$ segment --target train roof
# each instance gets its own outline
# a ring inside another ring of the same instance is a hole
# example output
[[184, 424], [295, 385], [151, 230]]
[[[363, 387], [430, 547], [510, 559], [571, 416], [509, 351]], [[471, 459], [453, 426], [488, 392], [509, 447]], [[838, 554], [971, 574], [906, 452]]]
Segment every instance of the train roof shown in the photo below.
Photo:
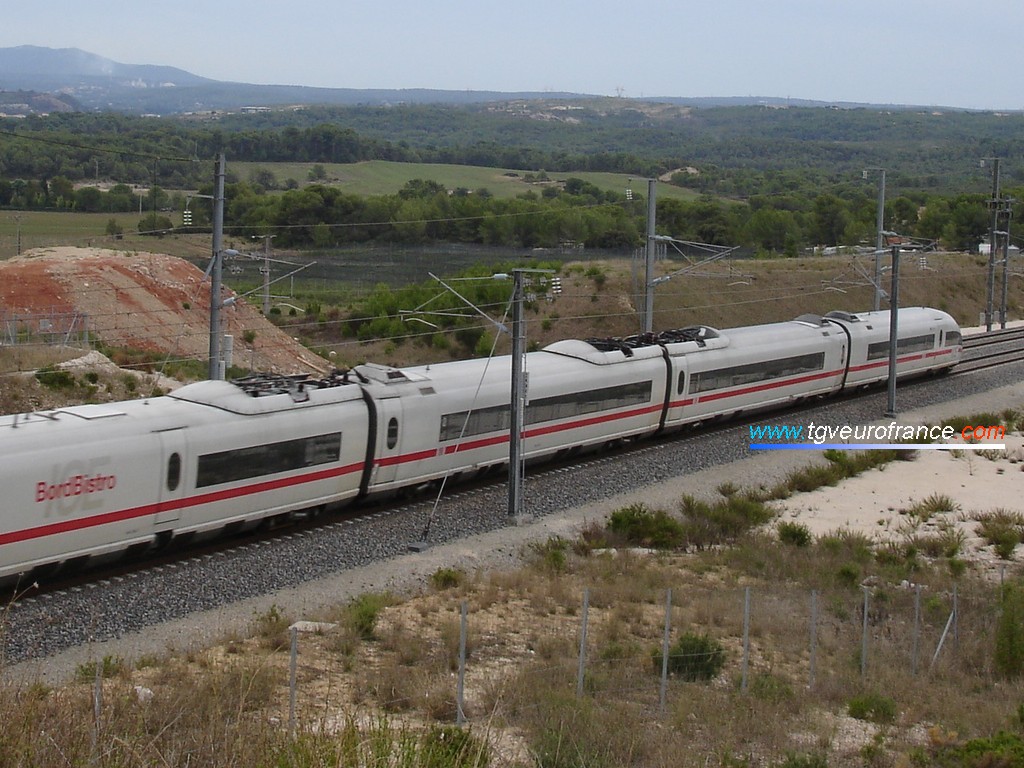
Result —
[[262, 375], [230, 381], [207, 380], [187, 385], [167, 394], [169, 398], [243, 415], [252, 415], [334, 404], [346, 401], [362, 399], [362, 391], [355, 385], [357, 378], [340, 374], [324, 379], [314, 379], [304, 376], [289, 377], [270, 375]]

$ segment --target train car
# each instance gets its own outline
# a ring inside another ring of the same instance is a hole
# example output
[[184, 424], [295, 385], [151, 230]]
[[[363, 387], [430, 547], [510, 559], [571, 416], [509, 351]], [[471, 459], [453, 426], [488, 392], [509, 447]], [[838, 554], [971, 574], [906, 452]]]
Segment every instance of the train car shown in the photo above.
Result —
[[[209, 381], [188, 385], [164, 397], [0, 417], [0, 468], [5, 496], [0, 522], [0, 582], [51, 571], [62, 564], [92, 562], [185, 539], [253, 526], [268, 519], [402, 489], [507, 463], [509, 451], [511, 358], [504, 356], [401, 369], [370, 364], [324, 379], [257, 377], [233, 382]], [[704, 326], [622, 340], [561, 341], [525, 356], [524, 459], [543, 459], [719, 418], [786, 405], [794, 401], [885, 381], [888, 371], [888, 312], [834, 313], [801, 317], [794, 321], [720, 331]], [[962, 349], [959, 327], [947, 313], [925, 307], [899, 311], [899, 376], [947, 371], [960, 360]]]
[[[898, 317], [897, 377], [947, 371], [959, 362], [962, 352], [962, 339], [959, 326], [948, 313], [933, 308], [916, 307], [900, 309]], [[888, 379], [890, 339], [890, 312], [886, 310], [860, 313], [830, 312], [824, 316], [824, 320], [842, 329], [850, 341], [850, 357], [844, 386], [852, 387], [876, 384]]]
[[[382, 425], [374, 453], [374, 467], [367, 493], [380, 494], [452, 475], [476, 472], [508, 461], [510, 432], [511, 357], [504, 356], [489, 360], [468, 360], [401, 369], [370, 365], [358, 366], [354, 371], [369, 382], [366, 389], [378, 412], [377, 421]], [[526, 403], [524, 411], [523, 457], [533, 459], [652, 433], [658, 428], [665, 401], [666, 377], [662, 351], [657, 346], [637, 351], [627, 358], [622, 352], [601, 352], [584, 341], [563, 341], [524, 356]]]
[[672, 366], [673, 393], [666, 421], [667, 428], [784, 406], [806, 398], [836, 393], [842, 386], [848, 346], [846, 335], [817, 316], [805, 315], [793, 321], [732, 329], [724, 332], [704, 326], [680, 330], [681, 341], [665, 344]]
[[365, 467], [368, 423], [366, 406], [359, 387], [301, 388], [290, 393], [248, 390], [228, 382], [207, 381], [185, 386], [167, 396], [105, 405], [88, 405], [0, 418], [0, 441], [5, 490], [4, 513], [0, 517], [0, 580], [65, 563], [86, 564], [128, 551], [142, 551], [169, 541], [215, 531], [237, 530], [270, 517], [356, 497]]

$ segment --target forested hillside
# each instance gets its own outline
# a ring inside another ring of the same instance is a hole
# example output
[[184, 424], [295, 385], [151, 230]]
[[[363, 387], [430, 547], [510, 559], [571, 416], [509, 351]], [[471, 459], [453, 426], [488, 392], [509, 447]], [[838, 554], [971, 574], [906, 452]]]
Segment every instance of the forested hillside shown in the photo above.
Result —
[[[1024, 115], [876, 109], [733, 107], [698, 108], [615, 99], [585, 101], [536, 100], [463, 106], [309, 107], [244, 114], [208, 114], [169, 118], [135, 117], [110, 113], [75, 113], [0, 122], [0, 207], [92, 211], [150, 211], [140, 228], [164, 231], [178, 225], [169, 215], [188, 203], [179, 190], [212, 191], [212, 158], [224, 151], [230, 162], [267, 164], [245, 178], [229, 175], [227, 227], [242, 235], [279, 230], [280, 245], [327, 247], [344, 243], [376, 241], [424, 243], [440, 240], [546, 248], [567, 241], [593, 248], [629, 248], [640, 244], [645, 225], [642, 179], [656, 176], [705, 196], [693, 202], [659, 199], [658, 230], [678, 238], [793, 255], [810, 246], [873, 243], [876, 190], [881, 168], [887, 171], [886, 229], [951, 248], [974, 248], [988, 229], [989, 168], [978, 168], [982, 158], [1001, 157], [1005, 190], [1024, 182]], [[414, 178], [397, 194], [372, 196], [335, 188], [324, 168], [370, 160], [486, 166], [536, 178], [537, 184], [512, 201], [495, 199], [486, 188], [448, 189], [427, 178]], [[636, 177], [638, 196], [626, 201], [622, 185], [613, 191], [574, 176], [599, 170]], [[306, 177], [279, 180], [272, 170], [274, 163], [310, 164]], [[204, 225], [204, 206], [196, 206], [194, 226]], [[145, 189], [143, 202], [132, 184]]]

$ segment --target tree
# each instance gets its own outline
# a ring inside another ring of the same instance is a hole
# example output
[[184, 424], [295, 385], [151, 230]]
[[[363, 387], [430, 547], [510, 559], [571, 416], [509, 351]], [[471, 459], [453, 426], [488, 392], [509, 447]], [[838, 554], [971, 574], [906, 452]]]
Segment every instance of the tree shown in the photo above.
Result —
[[104, 196], [100, 189], [93, 187], [84, 187], [79, 189], [75, 193], [75, 205], [76, 209], [82, 212], [88, 212], [92, 213], [104, 210]]
[[147, 235], [155, 235], [162, 238], [169, 230], [173, 229], [173, 224], [169, 218], [155, 213], [149, 213], [140, 220], [138, 227], [140, 234]]
[[840, 244], [846, 231], [850, 216], [845, 202], [834, 194], [822, 194], [815, 199], [813, 208], [815, 241], [826, 246], [834, 246]]

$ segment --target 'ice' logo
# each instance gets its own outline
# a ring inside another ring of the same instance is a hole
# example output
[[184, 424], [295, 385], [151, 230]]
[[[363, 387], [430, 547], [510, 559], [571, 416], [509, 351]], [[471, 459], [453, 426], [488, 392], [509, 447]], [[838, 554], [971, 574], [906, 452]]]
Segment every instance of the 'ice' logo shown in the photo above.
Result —
[[88, 462], [74, 461], [62, 467], [56, 466], [50, 481], [38, 481], [35, 486], [35, 501], [46, 505], [46, 515], [67, 515], [81, 509], [95, 509], [102, 506], [102, 494], [115, 488], [117, 484], [116, 475], [106, 473], [100, 470], [111, 462], [108, 457], [90, 459]]

